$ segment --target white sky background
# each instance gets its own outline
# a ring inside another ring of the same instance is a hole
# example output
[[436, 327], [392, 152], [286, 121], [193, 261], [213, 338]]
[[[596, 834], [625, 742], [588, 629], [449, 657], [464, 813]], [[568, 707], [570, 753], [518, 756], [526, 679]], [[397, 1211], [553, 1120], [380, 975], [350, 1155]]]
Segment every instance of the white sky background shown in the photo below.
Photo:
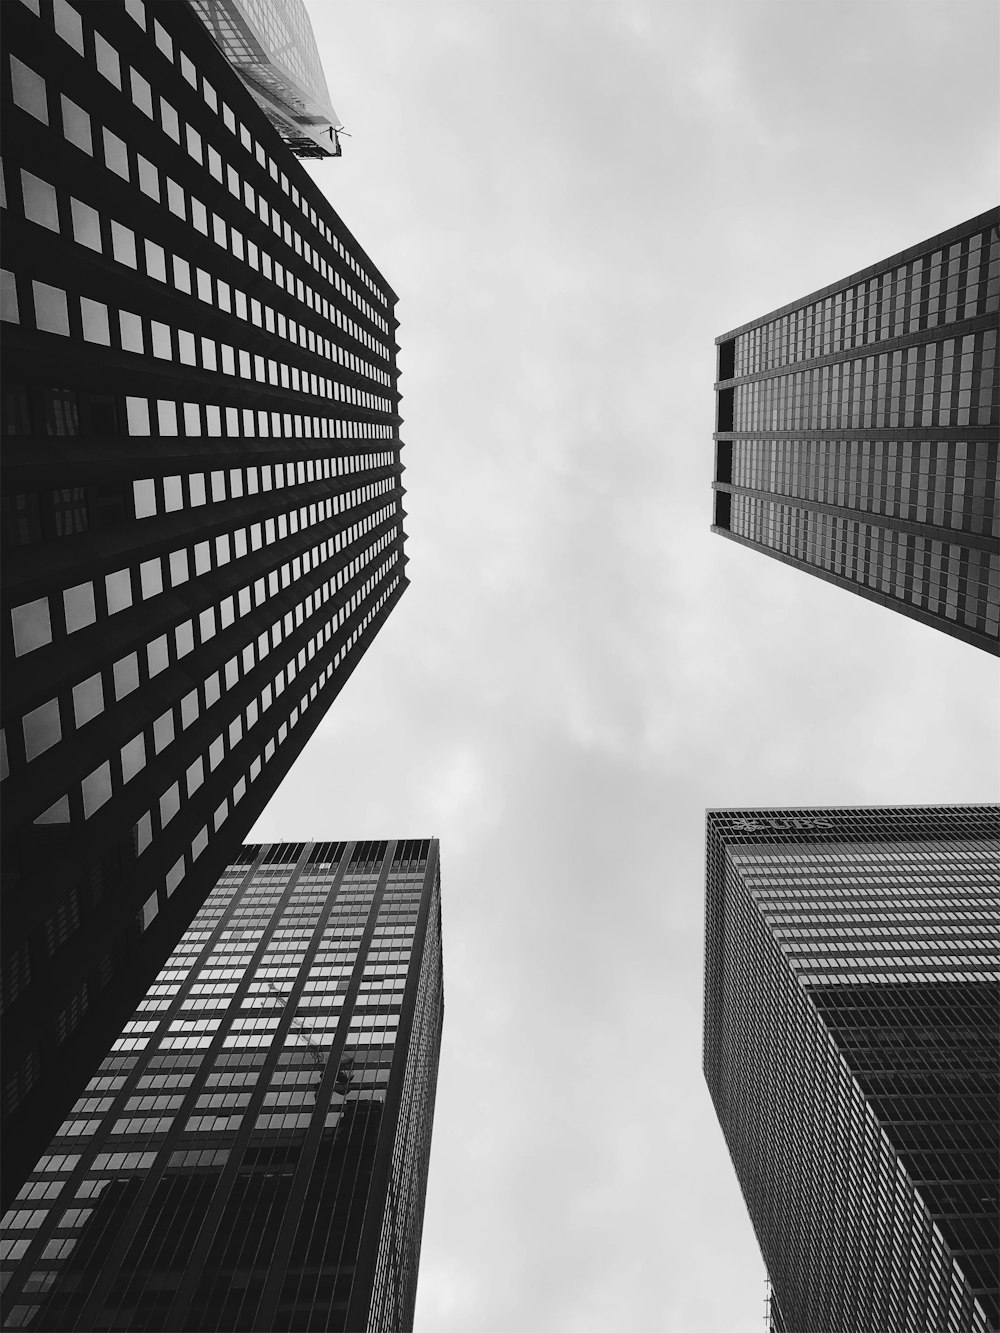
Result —
[[735, 805], [953, 802], [996, 799], [998, 724], [994, 659], [951, 638], [710, 534], [715, 335], [989, 208], [997, 197], [997, 6], [972, 0], [631, 3], [579, 0], [346, 3], [308, 0], [334, 104], [350, 132], [342, 159], [317, 166], [314, 177], [398, 293], [411, 586], [256, 828], [254, 839], [441, 837], [447, 1008], [416, 1317], [420, 1333], [532, 1333], [536, 1330], [761, 1333], [764, 1270], [700, 1070], [705, 807]]

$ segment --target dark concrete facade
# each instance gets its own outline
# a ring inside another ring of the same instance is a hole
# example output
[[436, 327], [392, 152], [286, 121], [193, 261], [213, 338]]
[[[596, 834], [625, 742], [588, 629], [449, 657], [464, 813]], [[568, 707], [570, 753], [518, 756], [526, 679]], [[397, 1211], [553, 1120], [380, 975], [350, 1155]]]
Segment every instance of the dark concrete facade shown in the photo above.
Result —
[[188, 5], [35, 0], [4, 4], [2, 80], [5, 249], [3, 263], [3, 757], [4, 1199], [15, 1190], [406, 588], [393, 291], [249, 95]]

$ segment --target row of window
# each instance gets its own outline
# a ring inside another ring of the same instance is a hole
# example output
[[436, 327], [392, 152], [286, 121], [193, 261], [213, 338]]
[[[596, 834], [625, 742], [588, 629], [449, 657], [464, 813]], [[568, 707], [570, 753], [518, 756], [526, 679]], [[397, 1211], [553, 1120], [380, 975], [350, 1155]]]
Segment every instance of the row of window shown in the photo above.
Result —
[[733, 428], [737, 431], [764, 430], [806, 430], [927, 425], [987, 425], [1000, 421], [1000, 403], [996, 367], [996, 330], [986, 330], [951, 342], [961, 342], [961, 360], [955, 357], [956, 372], [941, 373], [934, 343], [753, 381], [724, 392], [733, 394]]
[[769, 549], [784, 552], [855, 583], [867, 586], [936, 615], [942, 615], [995, 638], [1000, 627], [1000, 584], [996, 559], [987, 552], [942, 542], [857, 521], [737, 493], [733, 495], [731, 530]]
[[[166, 251], [162, 245], [71, 194], [66, 194], [47, 180], [24, 168], [14, 175], [11, 190], [0, 163], [0, 207], [8, 209], [20, 199], [20, 210], [25, 219], [174, 289], [183, 295], [193, 295], [216, 310], [234, 316], [302, 349], [388, 387], [393, 383], [388, 372], [319, 331], [295, 320], [179, 254]], [[359, 325], [332, 303], [312, 291], [247, 238], [167, 176], [162, 178], [163, 203], [174, 213], [229, 254], [265, 276], [332, 326], [362, 343], [373, 344], [371, 350], [388, 361], [390, 350], [370, 337]], [[156, 167], [140, 154], [136, 158], [140, 189], [158, 203], [161, 198], [161, 177]], [[105, 162], [127, 178], [129, 170], [125, 145], [108, 130], [104, 130]], [[76, 105], [63, 99], [68, 108]]]
[[[237, 122], [230, 108], [219, 100], [213, 87], [195, 71], [193, 78], [185, 72], [195, 66], [179, 52], [181, 72], [196, 89], [200, 81], [205, 105], [219, 116], [223, 125], [303, 213], [375, 300], [381, 304], [378, 311], [344, 276], [339, 265], [332, 265], [230, 165], [225, 169], [230, 192], [326, 280], [333, 284], [386, 335], [390, 329], [381, 311], [386, 309], [385, 297], [365, 271], [243, 125]], [[64, 0], [55, 0], [56, 32], [82, 55], [93, 60], [101, 74], [120, 91], [167, 136], [222, 183], [223, 156], [189, 123], [182, 122], [174, 107], [161, 95], [154, 100], [150, 83], [138, 71], [127, 66], [129, 76], [124, 79], [118, 51], [99, 33], [94, 33], [94, 50], [91, 56], [79, 13]], [[36, 72], [19, 61], [11, 69], [14, 100], [24, 110], [46, 124], [53, 124], [45, 82]], [[63, 134], [86, 152], [94, 153], [89, 116], [78, 106], [68, 115], [63, 98]], [[107, 166], [129, 180], [126, 145], [116, 138]], [[173, 61], [173, 41], [158, 20], [154, 20], [153, 36], [161, 53]], [[121, 125], [131, 123], [128, 113], [120, 118]], [[144, 31], [150, 31], [145, 23], [139, 22]]]
[[989, 443], [907, 441], [781, 440], [734, 440], [731, 458], [732, 485], [842, 506], [986, 534], [992, 534], [994, 498], [989, 492], [989, 477], [995, 451]]
[[736, 336], [735, 373], [737, 377], [825, 354], [845, 350], [1000, 309], [1000, 239], [987, 229], [894, 269]]
[[[285, 362], [237, 348], [145, 316], [111, 308], [101, 301], [72, 293], [43, 282], [0, 269], [0, 317], [9, 322], [34, 324], [35, 329], [195, 368], [235, 376], [255, 383], [288, 389], [371, 410], [392, 412], [390, 399], [338, 380], [303, 371]], [[126, 398], [127, 431], [131, 436], [151, 434], [147, 399], [136, 397]]]
[[[279, 746], [283, 745], [288, 735], [365, 633], [369, 626], [399, 587], [400, 577], [397, 573], [387, 578], [379, 597], [369, 603], [362, 619], [324, 668], [317, 679], [290, 711], [287, 721], [281, 723], [275, 735], [266, 742], [263, 753], [250, 762], [248, 773], [237, 781], [230, 797], [225, 798], [216, 809], [213, 818], [213, 827], [218, 831], [247, 790], [248, 783], [256, 780]], [[195, 836], [188, 849], [167, 874], [162, 892], [164, 898], [169, 897], [183, 880], [185, 874], [207, 845], [207, 825]], [[332, 632], [329, 622], [274, 680], [275, 697], [293, 680], [299, 669], [315, 655], [321, 643], [329, 641]], [[161, 900], [160, 893], [155, 893], [144, 903], [140, 919], [143, 929], [148, 928], [156, 917]], [[146, 1037], [118, 1039], [124, 1044], [114, 1049], [138, 1050], [148, 1042]], [[389, 576], [394, 561], [385, 562], [379, 577]], [[180, 1038], [181, 1043], [199, 1039]]]

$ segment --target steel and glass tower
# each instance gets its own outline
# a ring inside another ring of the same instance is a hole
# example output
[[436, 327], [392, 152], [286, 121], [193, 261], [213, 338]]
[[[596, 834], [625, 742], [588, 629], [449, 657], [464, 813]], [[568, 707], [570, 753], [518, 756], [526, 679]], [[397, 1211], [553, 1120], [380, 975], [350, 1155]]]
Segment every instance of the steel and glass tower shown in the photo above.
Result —
[[1000, 1321], [996, 1258], [1000, 1236], [1000, 1164], [996, 1108], [1000, 1082], [1000, 905], [1000, 808], [962, 807], [715, 811], [709, 812], [704, 1057], [706, 1078], [773, 1285], [772, 1324], [787, 1333], [902, 1333], [989, 1333]]
[[4, 1218], [5, 1328], [164, 1330], [404, 1330], [412, 1327], [443, 1011], [439, 857], [437, 840], [249, 846], [223, 875]]
[[263, 112], [188, 3], [11, 0], [3, 5], [3, 434], [3, 800], [4, 1198], [36, 1157], [406, 588], [393, 292]]
[[713, 531], [994, 653], [1000, 651], [1000, 508], [998, 504], [998, 440], [997, 313], [1000, 308], [1000, 213], [993, 210], [718, 337], [718, 363]]

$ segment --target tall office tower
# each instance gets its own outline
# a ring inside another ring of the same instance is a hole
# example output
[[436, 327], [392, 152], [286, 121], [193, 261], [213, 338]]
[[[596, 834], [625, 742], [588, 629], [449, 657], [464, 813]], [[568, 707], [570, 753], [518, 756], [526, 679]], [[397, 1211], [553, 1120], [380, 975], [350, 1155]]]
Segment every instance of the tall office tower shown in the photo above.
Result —
[[774, 1333], [987, 1333], [1000, 1323], [996, 1257], [1000, 1240], [1000, 1167], [996, 1105], [1000, 1084], [1000, 915], [996, 891], [1000, 869], [1000, 807], [963, 807], [716, 811], [708, 814], [704, 1070], [773, 1287], [771, 1314]]
[[3, 5], [4, 336], [2, 425], [5, 434], [3, 604], [4, 1003], [4, 1200], [41, 1150], [405, 589], [394, 295], [186, 2], [14, 0]]
[[222, 877], [4, 1218], [3, 1266], [9, 1273], [4, 1328], [163, 1330], [387, 1330], [412, 1328], [443, 1011], [439, 850], [434, 840], [249, 846]]
[[324, 73], [303, 0], [191, 0], [198, 14], [269, 120], [298, 157], [339, 156], [341, 152], [336, 131], [342, 124], [332, 107]]
[[997, 312], [1000, 307], [1000, 211], [993, 210], [721, 336], [718, 345], [716, 457], [713, 531], [996, 654], [1000, 649], [1000, 571], [997, 443], [1000, 408], [997, 373]]

